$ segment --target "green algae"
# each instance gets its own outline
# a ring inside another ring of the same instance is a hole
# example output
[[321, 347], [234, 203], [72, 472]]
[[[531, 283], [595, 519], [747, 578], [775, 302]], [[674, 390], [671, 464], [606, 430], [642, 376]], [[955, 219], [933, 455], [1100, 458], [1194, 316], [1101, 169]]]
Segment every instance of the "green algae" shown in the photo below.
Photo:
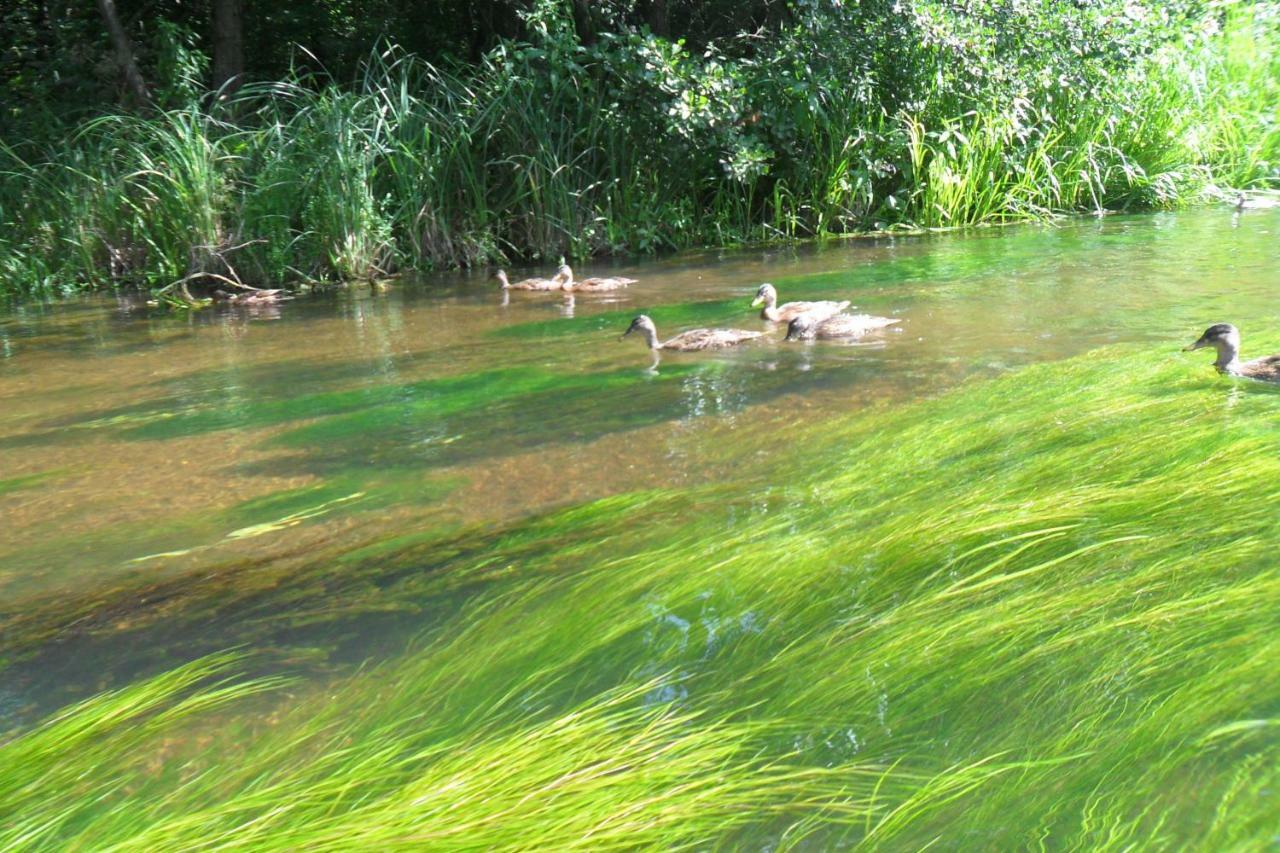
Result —
[[0, 479], [0, 496], [26, 489], [37, 487], [61, 476], [64, 472], [60, 470], [53, 470], [27, 475]]

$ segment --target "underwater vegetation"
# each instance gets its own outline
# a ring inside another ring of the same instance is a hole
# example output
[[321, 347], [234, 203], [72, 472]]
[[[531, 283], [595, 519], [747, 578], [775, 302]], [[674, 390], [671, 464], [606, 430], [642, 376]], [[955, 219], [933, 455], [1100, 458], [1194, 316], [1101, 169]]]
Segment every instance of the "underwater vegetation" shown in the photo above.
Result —
[[[290, 682], [286, 665], [263, 672], [253, 657], [191, 648], [187, 661], [155, 662], [135, 681], [17, 725], [0, 744], [0, 846], [13, 849], [542, 847], [678, 846], [1087, 848], [1260, 849], [1273, 842], [1280, 753], [1280, 633], [1277, 629], [1280, 454], [1274, 428], [1280, 390], [1261, 383], [1221, 377], [1182, 356], [1117, 345], [1067, 360], [969, 381], [936, 397], [807, 424], [739, 483], [654, 488], [569, 507], [493, 530], [424, 531], [420, 539], [368, 543], [342, 561], [313, 560], [296, 590], [316, 612], [353, 625], [377, 608], [430, 608], [434, 616], [380, 663], [335, 669], [324, 683]], [[20, 669], [23, 631], [61, 638], [64, 655], [93, 632], [77, 633], [78, 603], [52, 601], [6, 631], [0, 654]], [[290, 600], [290, 576], [260, 584], [258, 603], [217, 638], [231, 648], [267, 621], [274, 595]], [[234, 583], [192, 584], [171, 619], [215, 611]], [[142, 621], [120, 629], [134, 646], [173, 628]], [[354, 596], [335, 579], [357, 563], [365, 581]], [[1250, 346], [1273, 352], [1280, 339], [1256, 332]]]

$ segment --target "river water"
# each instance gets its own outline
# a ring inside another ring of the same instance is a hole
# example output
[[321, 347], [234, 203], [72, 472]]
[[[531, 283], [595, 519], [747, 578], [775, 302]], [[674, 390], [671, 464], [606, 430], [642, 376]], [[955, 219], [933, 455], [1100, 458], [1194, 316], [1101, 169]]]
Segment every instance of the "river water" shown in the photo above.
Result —
[[[676, 484], [751, 483], [772, 450], [785, 453], [796, 428], [936, 395], [964, 381], [1117, 343], [1139, 343], [1183, 361], [1187, 372], [1210, 373], [1210, 356], [1177, 352], [1213, 321], [1239, 324], [1248, 356], [1251, 333], [1276, 327], [1280, 212], [1207, 210], [932, 235], [870, 238], [796, 248], [694, 253], [626, 266], [582, 266], [577, 274], [625, 274], [641, 280], [625, 291], [607, 294], [501, 293], [484, 274], [446, 274], [308, 296], [267, 309], [217, 307], [189, 314], [154, 311], [128, 297], [101, 296], [20, 306], [0, 317], [0, 654], [18, 661], [7, 688], [11, 708], [55, 703], [227, 644], [304, 645], [318, 671], [384, 654], [439, 614], [428, 606], [398, 612], [363, 631], [308, 621], [317, 593], [277, 594], [298, 566], [342, 561], [425, 538], [466, 537], [596, 499]], [[775, 283], [783, 299], [848, 298], [859, 311], [902, 318], [899, 327], [856, 343], [788, 344], [747, 305], [763, 280]], [[652, 315], [663, 338], [696, 325], [768, 330], [770, 336], [731, 350], [650, 357], [636, 336], [618, 338], [640, 311]], [[208, 602], [257, 591], [254, 631]], [[261, 628], [262, 621], [288, 622], [289, 632]]]

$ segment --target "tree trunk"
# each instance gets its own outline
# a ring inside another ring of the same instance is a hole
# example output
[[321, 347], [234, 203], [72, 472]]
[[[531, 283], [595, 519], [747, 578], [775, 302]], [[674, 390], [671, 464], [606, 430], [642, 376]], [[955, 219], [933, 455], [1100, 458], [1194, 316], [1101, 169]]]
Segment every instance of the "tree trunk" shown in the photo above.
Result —
[[120, 23], [114, 0], [97, 0], [97, 4], [111, 39], [116, 55], [117, 62], [123, 74], [128, 88], [134, 98], [142, 105], [150, 104], [151, 98], [149, 91], [138, 67], [132, 45], [127, 34]]
[[595, 41], [595, 34], [588, 0], [573, 0], [572, 6], [575, 28], [580, 44], [590, 47]]
[[654, 35], [663, 38], [670, 38], [670, 33], [666, 0], [649, 0], [645, 9], [648, 26]]
[[242, 0], [214, 0], [212, 8], [213, 26], [213, 88], [230, 92], [239, 87], [244, 70], [244, 50], [242, 8]]

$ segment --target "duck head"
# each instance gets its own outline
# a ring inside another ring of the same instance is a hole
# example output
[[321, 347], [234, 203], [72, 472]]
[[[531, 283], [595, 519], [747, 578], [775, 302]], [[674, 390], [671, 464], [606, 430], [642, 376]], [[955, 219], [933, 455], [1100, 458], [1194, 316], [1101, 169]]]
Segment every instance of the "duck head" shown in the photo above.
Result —
[[510, 284], [507, 275], [504, 270], [500, 269], [494, 273], [493, 278], [498, 281], [502, 289], [510, 289]]
[[757, 307], [763, 304], [767, 307], [772, 307], [776, 305], [777, 297], [776, 291], [772, 284], [768, 283], [763, 283], [759, 288], [755, 297], [751, 304], [751, 307]]
[[656, 327], [652, 320], [646, 315], [641, 314], [635, 317], [628, 328], [621, 337], [620, 340], [633, 332], [637, 332], [645, 338], [646, 342], [651, 349], [657, 349], [657, 338]]
[[1225, 323], [1219, 323], [1208, 327], [1195, 342], [1183, 348], [1183, 351], [1191, 351], [1210, 346], [1214, 347], [1219, 355], [1214, 364], [1220, 368], [1233, 362], [1237, 357], [1240, 346], [1240, 335], [1238, 329], [1233, 325]]

